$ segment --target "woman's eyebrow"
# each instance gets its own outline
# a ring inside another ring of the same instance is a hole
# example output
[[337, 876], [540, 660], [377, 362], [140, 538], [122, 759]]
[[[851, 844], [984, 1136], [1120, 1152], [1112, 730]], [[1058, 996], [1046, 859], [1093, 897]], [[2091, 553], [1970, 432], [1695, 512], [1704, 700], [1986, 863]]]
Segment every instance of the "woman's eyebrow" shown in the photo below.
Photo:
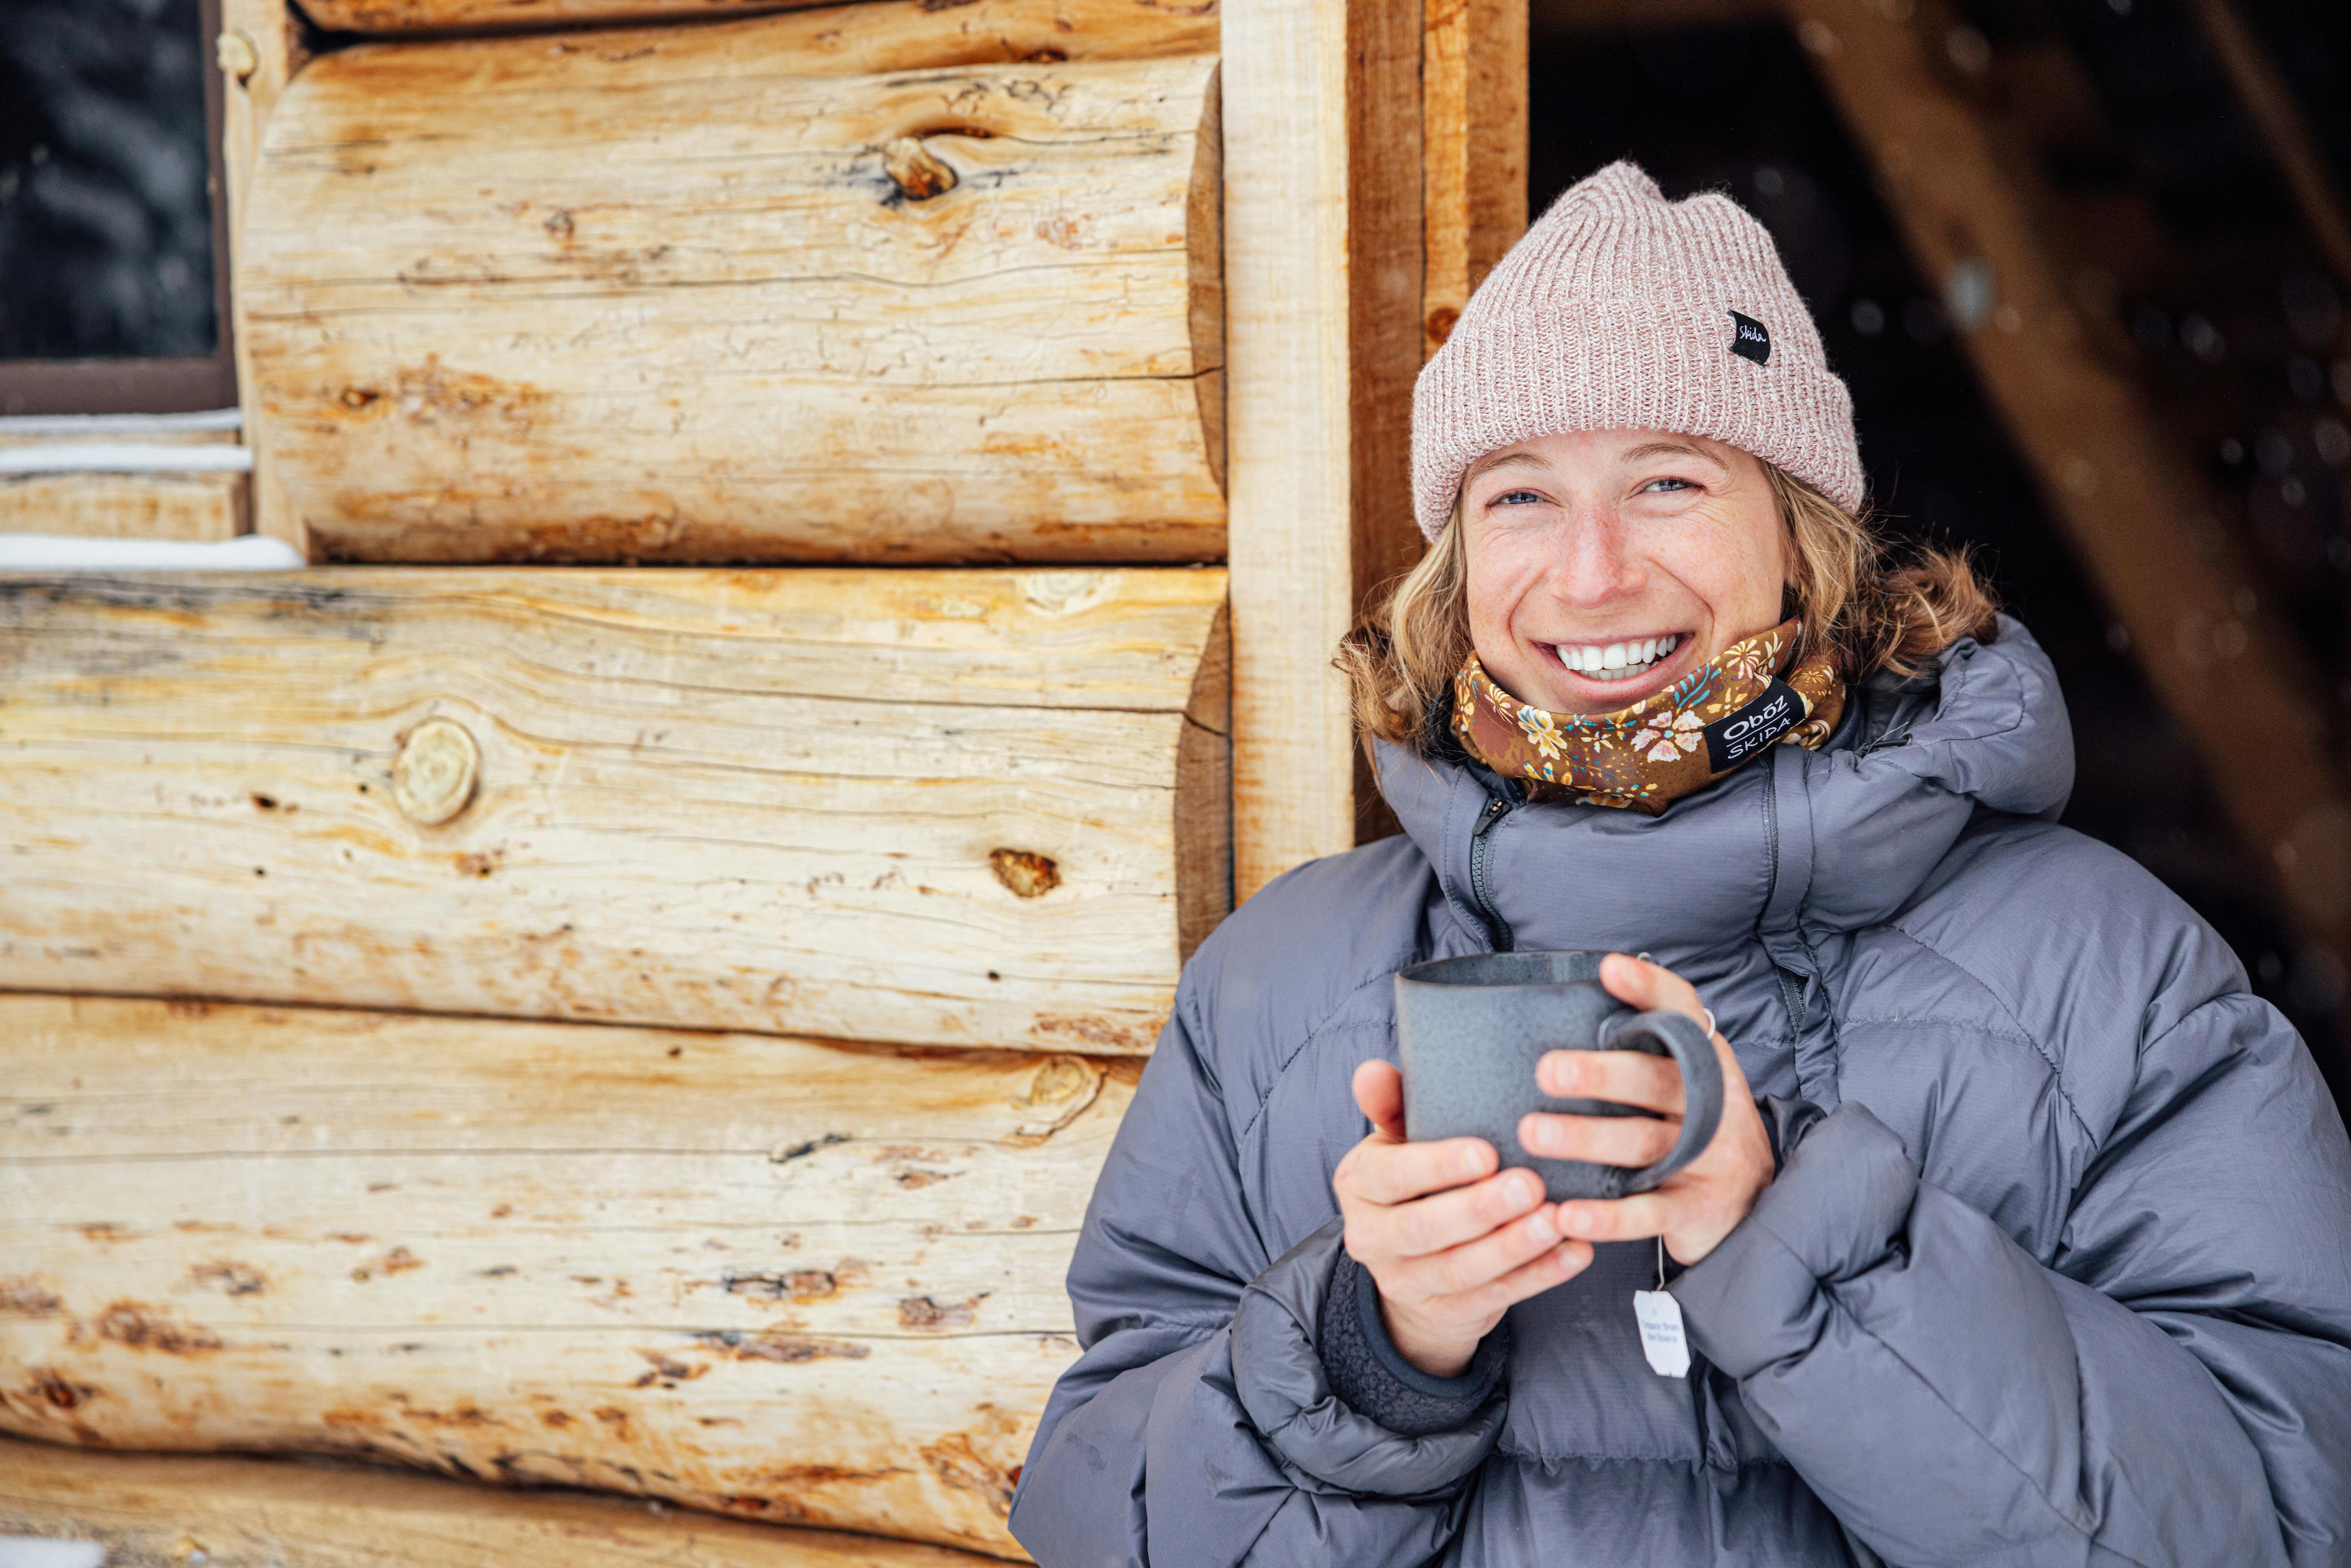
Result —
[[1523, 453], [1508, 453], [1499, 455], [1489, 455], [1473, 463], [1465, 473], [1462, 481], [1463, 486], [1487, 473], [1511, 466], [1521, 466], [1548, 471], [1549, 465], [1531, 455]]
[[1635, 463], [1662, 456], [1685, 456], [1697, 458], [1719, 469], [1726, 469], [1726, 465], [1697, 447], [1681, 442], [1662, 441], [1643, 444], [1622, 454], [1619, 461]]

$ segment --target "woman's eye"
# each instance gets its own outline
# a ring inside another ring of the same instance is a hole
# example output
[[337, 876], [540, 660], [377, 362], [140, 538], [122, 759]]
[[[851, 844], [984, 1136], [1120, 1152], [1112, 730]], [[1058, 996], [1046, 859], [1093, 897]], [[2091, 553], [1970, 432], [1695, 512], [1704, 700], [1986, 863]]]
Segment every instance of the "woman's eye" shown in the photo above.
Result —
[[1496, 497], [1490, 504], [1499, 506], [1507, 505], [1515, 506], [1539, 503], [1541, 498], [1538, 494], [1530, 490], [1515, 490]]
[[1667, 476], [1654, 480], [1643, 487], [1642, 493], [1663, 493], [1690, 487], [1689, 482], [1677, 477]]

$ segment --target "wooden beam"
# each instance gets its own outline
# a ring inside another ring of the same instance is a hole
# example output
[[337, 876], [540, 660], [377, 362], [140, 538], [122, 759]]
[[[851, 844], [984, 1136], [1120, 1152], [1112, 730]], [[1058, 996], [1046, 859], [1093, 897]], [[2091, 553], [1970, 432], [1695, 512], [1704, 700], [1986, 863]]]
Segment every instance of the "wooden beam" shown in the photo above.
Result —
[[130, 1448], [340, 1452], [492, 1480], [615, 1489], [774, 1522], [827, 1524], [1017, 1555], [1003, 1524], [1017, 1470], [1053, 1381], [1077, 1354], [1063, 1278], [1093, 1180], [1131, 1095], [1137, 1067], [1068, 1055], [904, 1051], [738, 1035], [104, 998], [0, 996], [0, 1427], [55, 1441]]
[[2340, 283], [2351, 287], [2351, 212], [2293, 91], [2231, 0], [2192, 0], [2192, 8], [2212, 48], [2216, 59], [2276, 166], [2306, 226]]
[[206, 541], [232, 538], [247, 531], [248, 475], [235, 472], [72, 473], [0, 474], [0, 533], [37, 533], [92, 537]]
[[626, 22], [655, 23], [730, 18], [825, 4], [823, 0], [302, 0], [304, 10], [319, 26], [371, 35], [530, 30]]
[[1407, 477], [1410, 383], [1421, 360], [1421, 0], [1237, 0], [1225, 11], [1225, 231], [1229, 470], [1234, 624], [1236, 876], [1241, 896], [1301, 862], [1351, 847], [1371, 793], [1361, 786], [1344, 685], [1330, 661], [1364, 591], [1411, 561], [1420, 543], [1411, 525]]
[[520, 1496], [363, 1466], [246, 1458], [98, 1454], [0, 1438], [0, 1533], [99, 1543], [110, 1564], [205, 1564], [209, 1568], [982, 1568], [988, 1560], [960, 1552], [830, 1531], [776, 1529], [690, 1513], [650, 1512], [641, 1502], [574, 1494]]
[[251, 459], [240, 447], [234, 410], [191, 417], [79, 416], [0, 420], [0, 532], [204, 541], [230, 538], [249, 530], [248, 473], [236, 471]]
[[[1066, 57], [1128, 57], [1210, 52], [1217, 48], [1216, 0], [1171, 7], [1144, 0], [961, 0], [955, 7], [916, 0], [885, 0], [849, 8], [822, 0], [306, 0], [304, 9], [320, 26], [374, 35], [538, 29], [622, 22], [671, 22], [726, 18], [815, 7], [804, 28], [810, 37], [831, 32], [844, 51], [870, 50], [877, 40], [928, 40], [921, 65], [1007, 63], [1054, 49]], [[971, 42], [1015, 35], [1025, 38], [1028, 46], [952, 60], [935, 57], [937, 40], [959, 37]]]
[[0, 577], [0, 842], [9, 846], [0, 917], [0, 987], [174, 994], [792, 1032], [944, 1045], [1147, 1051], [1165, 1014], [1182, 958], [1226, 909], [1224, 575], [1219, 570], [959, 571], [356, 569], [287, 576]]
[[[742, 16], [771, 11], [762, 26], [803, 58], [831, 74], [868, 74], [1055, 59], [1156, 58], [1217, 52], [1219, 32], [1216, 0], [1172, 5], [1162, 0], [961, 0], [951, 6], [934, 0], [874, 0], [796, 8], [789, 0], [559, 0], [570, 25], [592, 13], [600, 20]], [[557, 8], [542, 0], [317, 0], [304, 8], [323, 25], [365, 33], [402, 34], [497, 26], [503, 16], [517, 26], [540, 25]], [[363, 5], [369, 25], [360, 25]]]
[[1433, 354], [1487, 273], [1525, 230], [1528, 220], [1528, 8], [1525, 0], [1426, 0], [1423, 68], [1425, 273], [1423, 291], [1424, 354]]
[[320, 548], [334, 559], [448, 562], [544, 560], [1189, 561], [1224, 553], [1216, 57], [1028, 62], [841, 76], [840, 50], [807, 48], [804, 18], [604, 32], [554, 45], [531, 37], [357, 45], [313, 62], [279, 99], [253, 177], [239, 274], [262, 432], [277, 481]]
[[[2050, 241], [2033, 223], [2036, 203], [2056, 211], [2036, 172], [2006, 160], [1978, 110], [1945, 80], [1919, 24], [1896, 19], [1874, 0], [1788, 0], [1789, 16], [1830, 93], [1868, 158], [1923, 276], [1946, 288], [1960, 268], [1988, 307], [1958, 335], [2094, 586], [2125, 630], [2150, 683], [2204, 760], [2224, 810], [2273, 874], [2286, 906], [2310, 936], [2351, 960], [2351, 796], [2328, 754], [2326, 690], [2290, 628], [2282, 624], [2217, 518], [2217, 501], [2168, 441], [2132, 378], [2094, 352]], [[2245, 766], [2247, 735], [2261, 736], [2261, 765]]]
[[266, 436], [255, 416], [258, 400], [244, 287], [245, 226], [252, 199], [252, 176], [265, 127], [281, 92], [309, 57], [305, 27], [288, 0], [221, 0], [223, 30], [215, 43], [217, 63], [224, 75], [224, 168], [228, 198], [232, 317], [238, 401], [245, 414], [244, 441], [255, 453], [248, 502], [250, 530], [284, 539], [308, 557], [313, 549], [279, 487]]

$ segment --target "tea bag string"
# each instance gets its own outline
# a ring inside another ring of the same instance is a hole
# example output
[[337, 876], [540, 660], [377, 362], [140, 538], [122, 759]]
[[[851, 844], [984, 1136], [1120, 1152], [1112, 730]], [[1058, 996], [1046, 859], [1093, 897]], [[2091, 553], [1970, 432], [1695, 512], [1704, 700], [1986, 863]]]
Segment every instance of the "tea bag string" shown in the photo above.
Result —
[[1666, 1281], [1664, 1265], [1665, 1258], [1661, 1233], [1656, 1239], [1656, 1282], [1655, 1289], [1661, 1291], [1666, 1288]]

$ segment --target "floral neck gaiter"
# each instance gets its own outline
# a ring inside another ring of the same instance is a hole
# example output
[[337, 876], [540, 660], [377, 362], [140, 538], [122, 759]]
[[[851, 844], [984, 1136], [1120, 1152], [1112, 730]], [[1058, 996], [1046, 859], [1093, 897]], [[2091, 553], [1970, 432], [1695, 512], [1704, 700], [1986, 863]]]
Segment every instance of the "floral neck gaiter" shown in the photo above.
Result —
[[1826, 741], [1842, 714], [1846, 694], [1828, 653], [1815, 652], [1782, 676], [1800, 635], [1801, 621], [1793, 620], [1727, 648], [1716, 660], [1636, 704], [1605, 714], [1556, 715], [1518, 701], [1489, 677], [1473, 652], [1456, 675], [1452, 729], [1470, 754], [1499, 773], [1525, 780], [1534, 800], [1573, 800], [1659, 815], [1669, 803], [1738, 768], [1782, 740], [1813, 750]]

